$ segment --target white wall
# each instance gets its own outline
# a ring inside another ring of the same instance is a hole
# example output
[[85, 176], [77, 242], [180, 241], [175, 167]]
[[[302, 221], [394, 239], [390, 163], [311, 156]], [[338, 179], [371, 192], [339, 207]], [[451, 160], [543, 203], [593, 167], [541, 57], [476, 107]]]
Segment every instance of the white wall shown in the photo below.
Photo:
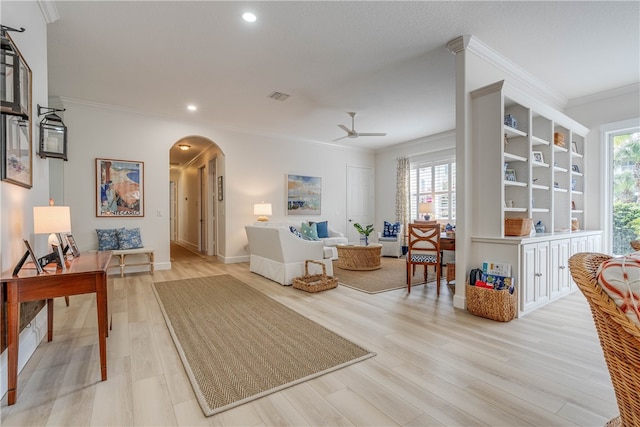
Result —
[[[247, 261], [249, 256], [244, 247], [247, 243], [244, 225], [254, 222], [253, 204], [262, 201], [271, 202], [273, 206], [272, 222], [286, 218], [286, 177], [287, 173], [323, 177], [322, 218], [328, 219], [336, 230], [344, 231], [346, 226], [346, 165], [351, 164], [374, 167], [374, 153], [367, 150], [360, 150], [338, 145], [328, 145], [245, 134], [217, 129], [205, 123], [183, 123], [124, 110], [67, 99], [62, 97], [65, 108], [65, 122], [69, 129], [69, 161], [64, 164], [65, 204], [71, 206], [73, 234], [82, 250], [98, 248], [95, 228], [140, 227], [145, 245], [156, 249], [156, 262], [159, 269], [169, 268], [169, 149], [176, 141], [187, 136], [201, 136], [214, 142], [224, 154], [224, 164], [218, 166], [218, 172], [224, 174], [224, 199], [218, 219], [224, 233], [224, 244], [218, 249], [223, 262]], [[144, 218], [97, 218], [95, 214], [95, 158], [143, 161], [145, 167]]]
[[[13, 39], [32, 72], [32, 105], [33, 171], [33, 187], [29, 189], [0, 181], [0, 270], [4, 272], [12, 269], [25, 251], [22, 239], [29, 239], [38, 257], [46, 253], [47, 235], [33, 235], [33, 206], [47, 205], [49, 196], [48, 173], [48, 161], [35, 156], [39, 134], [36, 126], [39, 121], [37, 114], [37, 104], [48, 106], [46, 24], [38, 4], [32, 1], [18, 2], [5, 2], [0, 2], [0, 13], [2, 24], [15, 28], [26, 27], [25, 33], [10, 33]], [[46, 330], [46, 310], [42, 310], [29, 328], [25, 329], [20, 335], [19, 359], [18, 363], [20, 371], [45, 334], [37, 332]], [[6, 351], [0, 356], [0, 396], [6, 392], [7, 382]]]

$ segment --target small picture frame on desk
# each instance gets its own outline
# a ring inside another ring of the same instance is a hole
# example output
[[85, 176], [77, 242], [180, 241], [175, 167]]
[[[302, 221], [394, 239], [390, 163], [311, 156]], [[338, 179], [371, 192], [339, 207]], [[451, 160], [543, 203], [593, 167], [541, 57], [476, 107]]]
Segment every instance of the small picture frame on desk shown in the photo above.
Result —
[[80, 252], [78, 247], [74, 238], [71, 234], [67, 234], [66, 237], [70, 249], [74, 258], [80, 256]]

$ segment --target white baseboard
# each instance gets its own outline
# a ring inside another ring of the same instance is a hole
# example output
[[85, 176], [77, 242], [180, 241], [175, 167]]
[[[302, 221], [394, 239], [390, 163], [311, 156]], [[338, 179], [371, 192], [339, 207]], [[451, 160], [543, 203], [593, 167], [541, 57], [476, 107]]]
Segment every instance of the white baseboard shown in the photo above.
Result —
[[[45, 306], [30, 323], [20, 334], [19, 338], [18, 361], [18, 372], [21, 371], [40, 343], [47, 335], [47, 306]], [[7, 392], [8, 370], [7, 350], [5, 349], [0, 356], [0, 396], [4, 396]]]

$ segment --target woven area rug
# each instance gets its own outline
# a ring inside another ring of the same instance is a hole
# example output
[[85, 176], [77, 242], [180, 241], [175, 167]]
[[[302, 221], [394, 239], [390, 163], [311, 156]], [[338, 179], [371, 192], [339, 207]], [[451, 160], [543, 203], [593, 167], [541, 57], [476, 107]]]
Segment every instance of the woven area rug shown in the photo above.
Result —
[[[403, 257], [399, 259], [386, 257], [381, 257], [381, 269], [368, 271], [356, 271], [340, 269], [337, 265], [337, 261], [334, 261], [333, 275], [337, 278], [339, 284], [356, 289], [360, 291], [373, 294], [402, 288], [406, 288], [406, 261]], [[419, 285], [424, 284], [423, 267], [416, 267], [416, 273], [412, 278], [412, 287]], [[435, 273], [433, 267], [430, 267], [427, 282], [435, 282]], [[443, 268], [442, 277], [446, 277], [446, 268]]]
[[365, 359], [375, 355], [303, 316], [229, 275], [154, 283], [154, 289], [170, 332], [204, 414], [209, 416], [277, 391]]

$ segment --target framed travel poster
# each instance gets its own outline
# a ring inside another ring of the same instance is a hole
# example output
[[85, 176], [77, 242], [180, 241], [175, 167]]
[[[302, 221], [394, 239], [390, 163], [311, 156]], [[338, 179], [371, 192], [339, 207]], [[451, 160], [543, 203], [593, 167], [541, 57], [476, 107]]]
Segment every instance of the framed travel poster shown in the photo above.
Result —
[[96, 217], [144, 217], [144, 163], [139, 161], [104, 159], [96, 158]]

